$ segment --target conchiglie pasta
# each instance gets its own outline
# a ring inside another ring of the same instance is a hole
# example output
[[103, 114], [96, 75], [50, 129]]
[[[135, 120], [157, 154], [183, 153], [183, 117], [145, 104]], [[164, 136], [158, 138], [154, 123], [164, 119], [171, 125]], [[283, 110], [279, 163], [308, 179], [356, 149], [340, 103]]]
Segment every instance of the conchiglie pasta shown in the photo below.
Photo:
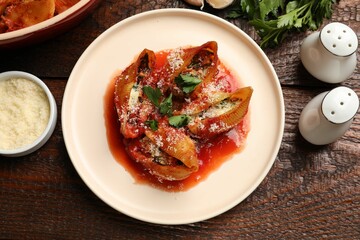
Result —
[[251, 87], [246, 87], [238, 90], [230, 95], [229, 97], [225, 98], [220, 102], [211, 106], [211, 107], [197, 115], [193, 117], [193, 121], [188, 125], [188, 127], [191, 133], [198, 138], [211, 137], [227, 131], [232, 128], [242, 120], [247, 113], [251, 97], [253, 90]]
[[153, 51], [145, 49], [140, 54], [136, 61], [123, 71], [117, 78], [115, 84], [115, 104], [119, 118], [120, 124], [120, 130], [125, 138], [135, 138], [141, 136], [145, 130], [145, 122], [153, 111], [154, 107], [144, 95], [142, 88], [151, 76], [155, 63], [155, 55]]
[[[193, 47], [182, 47], [163, 51], [159, 54], [147, 49], [143, 50], [132, 64], [116, 77], [115, 86], [115, 104], [120, 125], [120, 131], [122, 135], [126, 150], [131, 159], [142, 166], [152, 175], [164, 180], [173, 181], [179, 181], [187, 178], [198, 171], [201, 165], [201, 159], [199, 159], [199, 146], [212, 138], [230, 130], [242, 121], [248, 111], [249, 105], [253, 90], [251, 87], [231, 87], [220, 66], [220, 61], [217, 54], [218, 47], [216, 42], [210, 41], [199, 46]], [[161, 59], [156, 58], [163, 55]]]

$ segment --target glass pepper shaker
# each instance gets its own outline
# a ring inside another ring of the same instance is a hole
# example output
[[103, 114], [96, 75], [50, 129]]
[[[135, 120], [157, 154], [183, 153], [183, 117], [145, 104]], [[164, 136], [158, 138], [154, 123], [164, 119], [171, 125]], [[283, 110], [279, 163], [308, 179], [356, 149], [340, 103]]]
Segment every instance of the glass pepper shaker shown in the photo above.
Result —
[[357, 61], [356, 52], [358, 45], [358, 41], [356, 33], [351, 28], [344, 24], [336, 22], [327, 25], [319, 32], [315, 32], [309, 35], [303, 42], [301, 46], [300, 53], [301, 60], [304, 66], [311, 75], [322, 81], [329, 83], [339, 83], [347, 79], [352, 74], [356, 67]]
[[299, 122], [299, 130], [303, 137], [309, 142], [316, 145], [323, 145], [331, 143], [335, 141], [339, 138], [349, 129], [355, 115], [359, 108], [359, 99], [356, 93], [348, 87], [340, 86], [330, 91], [319, 94], [309, 102], [301, 112]]

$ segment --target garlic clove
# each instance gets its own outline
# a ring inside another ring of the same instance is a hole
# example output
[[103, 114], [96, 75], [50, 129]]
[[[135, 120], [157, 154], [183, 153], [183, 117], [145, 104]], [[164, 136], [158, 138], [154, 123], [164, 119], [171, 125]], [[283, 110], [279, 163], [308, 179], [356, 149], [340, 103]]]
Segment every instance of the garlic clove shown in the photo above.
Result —
[[227, 7], [233, 3], [235, 1], [233, 0], [206, 0], [207, 3], [212, 7], [216, 9], [222, 9]]
[[196, 6], [203, 8], [204, 6], [204, 0], [184, 0], [185, 2], [191, 5]]

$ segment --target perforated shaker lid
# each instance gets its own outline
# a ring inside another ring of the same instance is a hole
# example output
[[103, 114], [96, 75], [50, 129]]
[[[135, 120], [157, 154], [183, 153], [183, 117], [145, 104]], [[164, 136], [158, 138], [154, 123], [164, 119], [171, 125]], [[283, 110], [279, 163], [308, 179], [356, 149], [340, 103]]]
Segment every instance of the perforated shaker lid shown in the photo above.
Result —
[[327, 50], [335, 55], [345, 57], [350, 55], [354, 53], [357, 49], [358, 45], [358, 41], [356, 33], [352, 29], [346, 25], [338, 22], [334, 22], [326, 25], [320, 32], [320, 39], [323, 45]]
[[325, 117], [331, 122], [337, 124], [345, 123], [354, 117], [357, 112], [359, 108], [359, 99], [356, 93], [351, 89], [347, 87], [341, 86], [328, 92], [324, 98], [322, 104], [322, 111]]

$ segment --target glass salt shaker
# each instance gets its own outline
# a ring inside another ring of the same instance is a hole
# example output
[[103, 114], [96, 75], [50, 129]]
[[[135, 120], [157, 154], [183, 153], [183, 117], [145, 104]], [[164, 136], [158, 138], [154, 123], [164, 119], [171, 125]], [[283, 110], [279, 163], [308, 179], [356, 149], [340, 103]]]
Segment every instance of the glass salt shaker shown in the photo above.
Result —
[[352, 74], [356, 67], [357, 61], [356, 52], [358, 45], [358, 39], [356, 33], [351, 28], [344, 24], [336, 22], [327, 25], [319, 32], [315, 32], [309, 35], [304, 41], [301, 46], [300, 53], [301, 60], [304, 66], [311, 75], [322, 81], [329, 83], [339, 83], [347, 79]]
[[309, 142], [316, 145], [323, 145], [331, 143], [335, 141], [339, 138], [349, 129], [355, 115], [359, 108], [359, 99], [356, 93], [348, 87], [340, 86], [329, 91], [321, 93], [312, 99], [304, 108], [301, 113], [299, 121], [299, 130], [303, 137]]

